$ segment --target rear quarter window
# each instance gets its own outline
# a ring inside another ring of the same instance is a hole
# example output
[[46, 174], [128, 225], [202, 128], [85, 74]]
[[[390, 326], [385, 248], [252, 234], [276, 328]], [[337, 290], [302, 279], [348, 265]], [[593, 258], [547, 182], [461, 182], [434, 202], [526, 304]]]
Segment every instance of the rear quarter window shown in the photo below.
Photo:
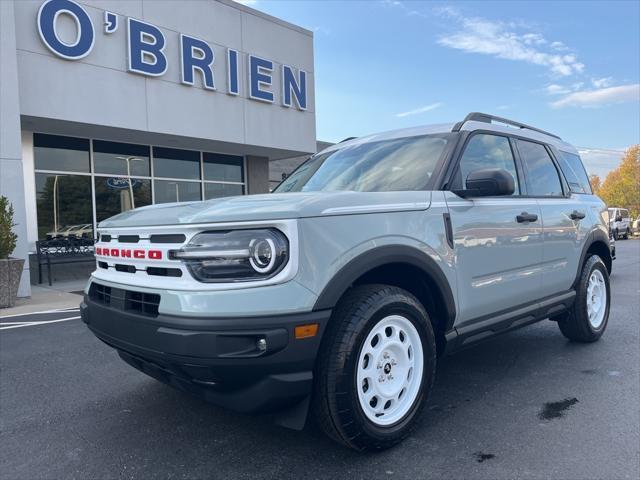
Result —
[[592, 191], [586, 171], [579, 156], [568, 152], [561, 151], [558, 160], [562, 171], [566, 179], [572, 193], [591, 194]]

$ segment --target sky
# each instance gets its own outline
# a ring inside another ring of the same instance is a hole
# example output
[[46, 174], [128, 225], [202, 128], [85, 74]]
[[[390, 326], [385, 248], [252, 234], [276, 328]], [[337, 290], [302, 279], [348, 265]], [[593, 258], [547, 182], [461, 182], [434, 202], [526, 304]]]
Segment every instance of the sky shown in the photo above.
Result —
[[578, 147], [589, 172], [604, 176], [618, 164], [625, 148], [640, 141], [640, 1], [434, 2], [387, 0], [371, 1], [242, 0], [246, 5], [314, 31], [314, 39], [317, 139], [337, 142], [344, 138], [411, 126], [460, 121], [468, 112], [479, 111], [514, 119], [552, 132]]

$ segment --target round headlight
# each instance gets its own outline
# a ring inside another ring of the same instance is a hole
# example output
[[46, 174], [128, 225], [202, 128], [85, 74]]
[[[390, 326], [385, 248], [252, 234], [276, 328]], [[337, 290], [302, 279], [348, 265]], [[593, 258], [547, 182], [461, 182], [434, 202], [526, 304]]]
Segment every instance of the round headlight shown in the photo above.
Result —
[[276, 248], [272, 238], [260, 238], [258, 239], [252, 239], [249, 245], [250, 249], [250, 265], [258, 272], [264, 274], [269, 273], [274, 267], [276, 259]]

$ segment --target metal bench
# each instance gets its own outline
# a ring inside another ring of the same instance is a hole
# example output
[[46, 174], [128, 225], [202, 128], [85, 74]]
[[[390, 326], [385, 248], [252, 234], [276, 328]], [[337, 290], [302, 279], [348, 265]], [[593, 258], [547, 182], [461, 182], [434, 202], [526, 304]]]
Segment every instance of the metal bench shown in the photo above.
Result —
[[42, 284], [42, 269], [43, 265], [47, 265], [48, 285], [52, 286], [51, 266], [54, 264], [65, 264], [87, 262], [94, 262], [94, 242], [92, 239], [68, 237], [49, 240], [37, 241], [36, 246], [38, 266], [38, 283]]

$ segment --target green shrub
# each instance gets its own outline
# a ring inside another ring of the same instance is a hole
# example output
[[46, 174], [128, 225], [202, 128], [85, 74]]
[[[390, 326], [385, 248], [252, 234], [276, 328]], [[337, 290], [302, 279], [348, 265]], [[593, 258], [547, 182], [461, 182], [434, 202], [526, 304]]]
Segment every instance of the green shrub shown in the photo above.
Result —
[[14, 211], [13, 207], [6, 197], [0, 195], [0, 259], [6, 259], [15, 250], [17, 239], [17, 235], [11, 230], [16, 224], [13, 223]]

